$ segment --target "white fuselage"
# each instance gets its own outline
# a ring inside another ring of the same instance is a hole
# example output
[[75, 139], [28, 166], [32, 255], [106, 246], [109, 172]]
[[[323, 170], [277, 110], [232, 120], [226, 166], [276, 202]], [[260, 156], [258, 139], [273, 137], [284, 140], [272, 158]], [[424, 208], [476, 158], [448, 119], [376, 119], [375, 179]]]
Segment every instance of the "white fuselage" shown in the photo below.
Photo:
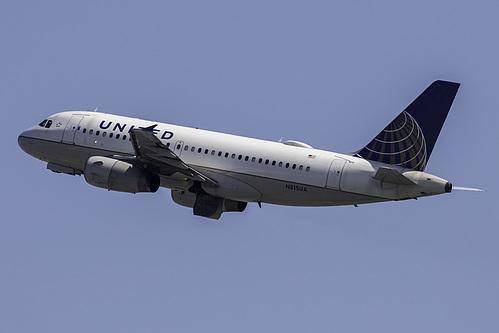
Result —
[[[217, 181], [218, 187], [205, 185], [204, 189], [212, 195], [234, 200], [300, 206], [326, 206], [359, 204], [392, 200], [399, 200], [444, 193], [447, 181], [432, 175], [367, 160], [349, 155], [314, 149], [304, 144], [295, 143], [285, 144], [173, 125], [97, 112], [75, 111], [55, 114], [47, 118], [53, 122], [49, 128], [34, 126], [19, 135], [19, 145], [28, 153], [48, 163], [51, 170], [81, 175], [90, 156], [110, 156], [131, 157], [135, 154], [128, 133], [132, 128], [146, 127], [157, 124], [154, 130], [155, 135], [177, 155], [184, 163]], [[389, 183], [374, 179], [377, 169], [382, 166], [389, 166], [412, 180], [415, 184], [409, 185]], [[161, 186], [186, 191], [193, 183], [180, 174], [161, 176]]]

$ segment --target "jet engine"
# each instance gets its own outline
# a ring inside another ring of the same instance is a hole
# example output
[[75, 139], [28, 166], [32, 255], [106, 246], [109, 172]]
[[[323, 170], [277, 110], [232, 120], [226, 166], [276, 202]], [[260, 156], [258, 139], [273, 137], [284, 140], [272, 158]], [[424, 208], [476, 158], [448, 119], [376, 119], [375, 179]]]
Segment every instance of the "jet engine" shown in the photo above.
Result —
[[172, 200], [177, 204], [185, 207], [192, 208], [194, 207], [196, 200], [196, 195], [197, 194], [186, 191], [176, 190], [172, 189], [171, 192]]
[[156, 192], [160, 185], [160, 180], [158, 175], [147, 171], [132, 164], [111, 158], [98, 156], [93, 156], [88, 159], [84, 168], [84, 176], [86, 181], [91, 185], [109, 190], [132, 193], [145, 192]]
[[171, 195], [174, 202], [184, 207], [193, 208], [194, 214], [195, 215], [201, 216], [213, 219], [219, 219], [223, 212], [243, 212], [247, 206], [247, 202], [237, 201], [212, 196], [203, 192], [194, 193], [187, 191], [176, 190], [172, 189]]

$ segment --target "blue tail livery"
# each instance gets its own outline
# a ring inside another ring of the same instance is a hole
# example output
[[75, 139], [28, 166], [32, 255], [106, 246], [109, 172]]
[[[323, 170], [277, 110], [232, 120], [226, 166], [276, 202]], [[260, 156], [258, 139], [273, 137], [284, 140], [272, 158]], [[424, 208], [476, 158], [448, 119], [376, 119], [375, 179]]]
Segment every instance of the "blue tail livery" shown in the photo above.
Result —
[[355, 153], [356, 156], [366, 159], [420, 171], [424, 170], [448, 113], [459, 88], [460, 84], [446, 81], [435, 81], [387, 126], [368, 144], [363, 148]]

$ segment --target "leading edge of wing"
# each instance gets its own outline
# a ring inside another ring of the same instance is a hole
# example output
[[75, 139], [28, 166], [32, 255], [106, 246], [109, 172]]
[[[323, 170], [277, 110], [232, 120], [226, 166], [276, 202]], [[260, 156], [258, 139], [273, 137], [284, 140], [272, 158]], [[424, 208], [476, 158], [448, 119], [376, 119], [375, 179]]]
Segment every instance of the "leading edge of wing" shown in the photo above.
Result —
[[169, 148], [165, 145], [154, 135], [153, 130], [157, 125], [153, 125], [146, 128], [136, 129], [132, 129], [130, 132], [130, 136], [132, 144], [136, 157], [141, 161], [152, 165], [156, 167], [160, 170], [164, 170], [166, 168], [168, 172], [159, 172], [168, 176], [176, 172], [180, 173], [192, 180], [204, 182], [208, 182], [217, 186], [217, 182], [207, 176], [192, 168], [185, 163]]

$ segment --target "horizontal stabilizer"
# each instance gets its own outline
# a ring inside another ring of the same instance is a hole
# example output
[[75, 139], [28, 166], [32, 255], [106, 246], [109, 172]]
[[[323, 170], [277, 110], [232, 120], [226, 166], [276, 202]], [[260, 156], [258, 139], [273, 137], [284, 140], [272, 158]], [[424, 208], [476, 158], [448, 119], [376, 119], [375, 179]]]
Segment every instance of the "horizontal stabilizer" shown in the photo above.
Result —
[[397, 170], [385, 167], [380, 167], [377, 171], [373, 178], [379, 181], [384, 182], [390, 183], [398, 185], [416, 185], [413, 181], [406, 177], [398, 171]]

